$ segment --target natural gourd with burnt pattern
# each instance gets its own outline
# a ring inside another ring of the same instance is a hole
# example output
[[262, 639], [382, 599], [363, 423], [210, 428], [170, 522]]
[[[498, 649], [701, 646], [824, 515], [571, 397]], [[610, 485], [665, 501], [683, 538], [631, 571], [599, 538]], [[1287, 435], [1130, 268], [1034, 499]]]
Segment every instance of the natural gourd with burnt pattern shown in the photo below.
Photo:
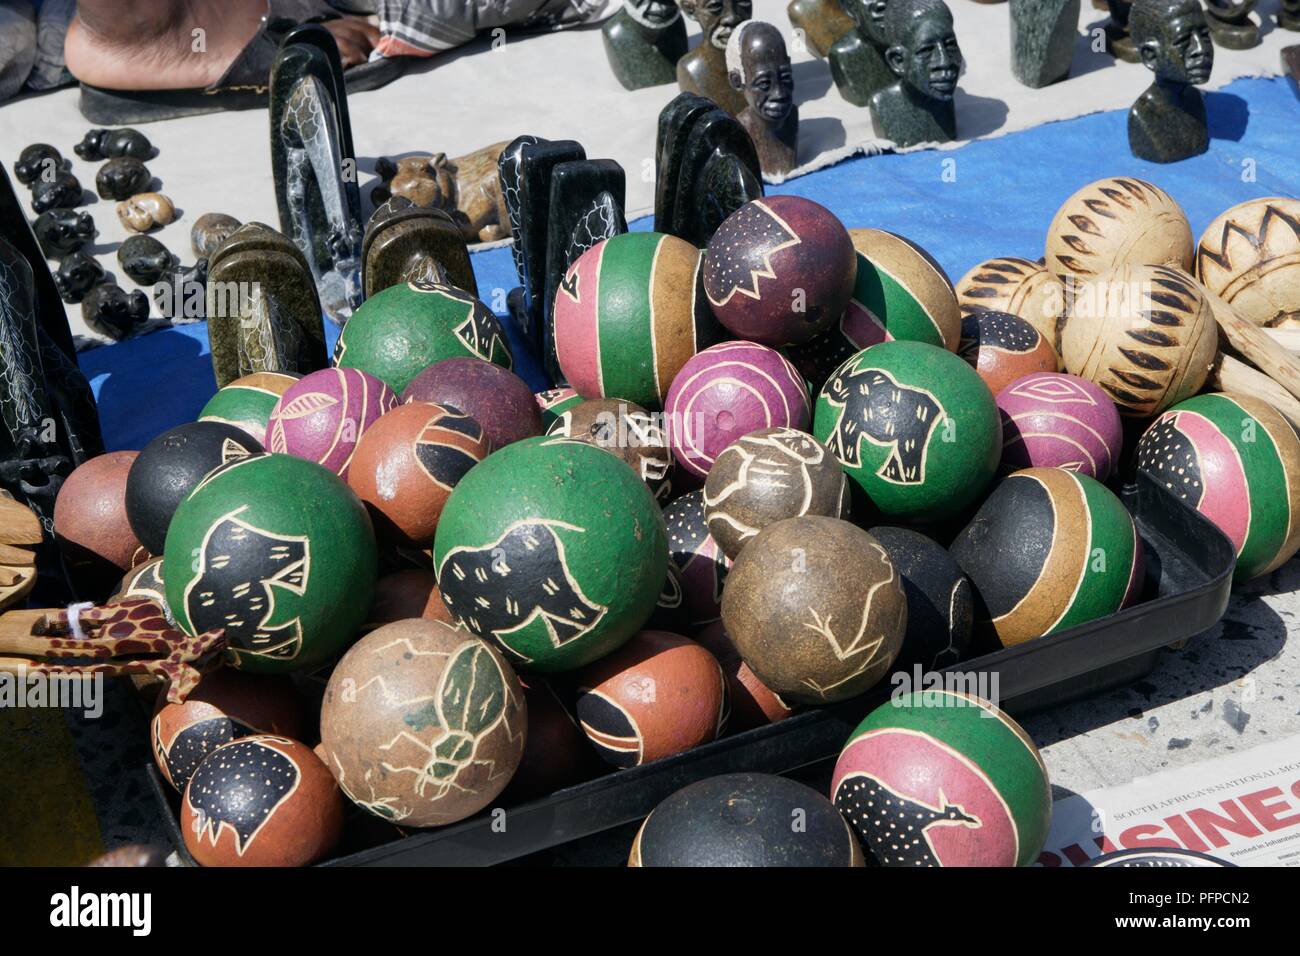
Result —
[[1208, 298], [1194, 280], [1183, 271], [1160, 266], [1127, 265], [1079, 286], [1063, 338], [1063, 356], [1067, 370], [1099, 385], [1120, 406], [1121, 414], [1141, 417], [1153, 415], [1197, 392], [1206, 380], [1217, 349], [1217, 327]]
[[971, 269], [956, 285], [956, 296], [963, 319], [976, 312], [988, 311], [1003, 312], [1018, 316], [1037, 328], [1059, 353], [1065, 316], [1065, 292], [1063, 284], [1042, 264], [1015, 257], [1001, 257], [987, 260]]
[[1191, 269], [1193, 239], [1187, 218], [1182, 209], [1167, 193], [1150, 183], [1128, 177], [1117, 177], [1092, 183], [1072, 195], [1060, 209], [1048, 230], [1045, 255], [1046, 267], [1061, 279], [1072, 276], [1080, 280], [1091, 279], [1125, 263], [1173, 265]]
[[1197, 278], [1210, 292], [1223, 298], [1243, 318], [1257, 325], [1273, 327], [1300, 325], [1300, 200], [1272, 197], [1251, 200], [1228, 209], [1207, 227], [1197, 247], [1195, 265]]

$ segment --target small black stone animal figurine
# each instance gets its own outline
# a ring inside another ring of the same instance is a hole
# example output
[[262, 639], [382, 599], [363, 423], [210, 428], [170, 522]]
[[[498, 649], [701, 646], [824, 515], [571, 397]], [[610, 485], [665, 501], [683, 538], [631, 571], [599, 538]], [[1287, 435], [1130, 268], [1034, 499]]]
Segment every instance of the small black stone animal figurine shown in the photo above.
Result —
[[754, 143], [739, 121], [704, 97], [680, 93], [660, 114], [657, 133], [657, 166], [655, 228], [704, 248], [722, 221], [743, 204], [764, 194], [760, 166]]
[[886, 60], [898, 81], [873, 95], [871, 103], [875, 133], [902, 147], [928, 142], [943, 142], [956, 138], [956, 120], [953, 100], [962, 63], [962, 56], [953, 27], [951, 11], [943, 0], [890, 0], [885, 24], [891, 43], [886, 52]]
[[333, 321], [342, 324], [363, 299], [360, 274], [363, 231], [355, 158], [341, 62], [333, 36], [320, 24], [305, 24], [290, 30], [281, 44], [271, 71], [270, 116], [272, 166], [281, 230], [303, 253], [315, 281], [322, 306]]
[[80, 251], [74, 251], [61, 260], [54, 274], [54, 280], [63, 301], [74, 304], [79, 303], [87, 292], [95, 285], [104, 280], [105, 274], [103, 267], [95, 259]]
[[1103, 27], [1107, 49], [1116, 58], [1134, 63], [1141, 62], [1135, 44], [1130, 34], [1129, 18], [1133, 0], [1106, 0], [1110, 15]]
[[703, 35], [699, 44], [678, 61], [676, 72], [677, 81], [681, 91], [705, 96], [734, 116], [744, 109], [746, 104], [740, 93], [732, 88], [728, 79], [725, 51], [732, 32], [739, 24], [752, 16], [752, 0], [678, 0], [678, 5], [686, 16], [698, 22]]
[[552, 178], [555, 168], [563, 163], [585, 160], [587, 155], [581, 144], [571, 140], [553, 141], [542, 140], [533, 144], [523, 144], [520, 153], [519, 191], [523, 273], [523, 314], [514, 316], [521, 330], [540, 354], [545, 346], [545, 322], [550, 304], [546, 302], [548, 229]]
[[1281, 28], [1293, 31], [1300, 31], [1300, 0], [1282, 0], [1277, 14], [1278, 24]]
[[1250, 16], [1257, 5], [1257, 0], [1206, 0], [1205, 12], [1214, 43], [1226, 49], [1242, 50], [1256, 46], [1260, 40], [1260, 27]]
[[1031, 88], [1040, 88], [1064, 79], [1069, 75], [1078, 28], [1081, 0], [1010, 0], [1009, 6], [1011, 35], [1012, 71], [1018, 81]]
[[163, 317], [173, 321], [196, 321], [206, 318], [206, 287], [209, 267], [207, 258], [199, 258], [193, 266], [175, 266], [156, 283], [152, 291], [155, 306]]
[[1210, 30], [1199, 0], [1135, 0], [1130, 17], [1130, 28], [1143, 64], [1155, 74], [1155, 82], [1139, 97], [1129, 112], [1128, 125], [1130, 148], [1136, 157], [1159, 163], [1173, 162], [1206, 152], [1209, 142], [1205, 104], [1201, 93], [1196, 87], [1209, 79], [1213, 67], [1214, 51]]
[[232, 233], [241, 226], [241, 222], [234, 217], [221, 213], [214, 212], [201, 215], [195, 222], [191, 229], [191, 246], [196, 257], [206, 258]]
[[96, 189], [100, 198], [108, 200], [125, 200], [136, 194], [148, 191], [154, 178], [145, 164], [137, 158], [125, 156], [108, 160], [99, 169], [96, 175]]
[[104, 282], [93, 287], [86, 295], [81, 304], [83, 320], [90, 329], [115, 341], [119, 341], [139, 330], [149, 318], [149, 299], [143, 291], [135, 290], [129, 293], [113, 282]]
[[[43, 328], [50, 320], [37, 317], [42, 313], [55, 313], [66, 329], [66, 316], [56, 297], [47, 303], [45, 290], [54, 288], [44, 261], [37, 252], [34, 259], [6, 241], [19, 235], [19, 229], [9, 229], [8, 212], [19, 208], [7, 175], [0, 170], [0, 239], [0, 487], [35, 510], [47, 533], [47, 546], [38, 551], [37, 566], [45, 581], [37, 586], [48, 600], [40, 603], [57, 603], [72, 596], [53, 539], [54, 503], [63, 480], [77, 465], [103, 451], [95, 402], [89, 386], [73, 358], [52, 341]], [[35, 253], [36, 245], [24, 220], [19, 220], [28, 238], [20, 241]], [[46, 278], [38, 279], [36, 269], [45, 270]]]
[[153, 158], [155, 150], [148, 138], [137, 130], [126, 127], [114, 129], [91, 129], [85, 135], [82, 141], [74, 146], [75, 153], [84, 160], [93, 161], [123, 157], [130, 157], [144, 161]]
[[144, 235], [133, 235], [122, 242], [117, 253], [117, 259], [123, 271], [138, 285], [151, 286], [156, 283], [175, 266], [175, 259], [171, 252], [155, 237]]
[[727, 51], [730, 82], [745, 96], [748, 105], [737, 117], [754, 142], [762, 172], [770, 176], [783, 176], [797, 166], [798, 112], [794, 104], [794, 80], [790, 61], [781, 32], [771, 24], [753, 20], [742, 23], [733, 33]]
[[19, 182], [30, 187], [44, 174], [47, 178], [53, 176], [58, 171], [66, 169], [66, 161], [57, 149], [45, 143], [38, 143], [27, 146], [23, 149], [14, 165], [14, 173]]
[[64, 168], [55, 172], [51, 178], [47, 178], [43, 175], [32, 185], [31, 202], [32, 209], [39, 214], [52, 209], [61, 208], [71, 209], [82, 204], [84, 196], [82, 185], [76, 176]]
[[92, 216], [88, 213], [69, 209], [57, 208], [41, 213], [34, 222], [33, 229], [42, 252], [48, 258], [55, 260], [79, 249], [94, 237], [96, 230]]
[[895, 78], [885, 59], [885, 52], [889, 45], [884, 23], [889, 0], [844, 0], [845, 7], [854, 22], [854, 30], [841, 37], [831, 48], [827, 56], [833, 79], [842, 98], [854, 105], [867, 107], [875, 93], [894, 83]]
[[673, 83], [676, 77], [676, 64], [687, 51], [687, 35], [681, 12], [674, 0], [623, 0], [623, 6], [602, 28], [605, 51], [613, 73], [624, 88], [631, 90]]
[[855, 23], [846, 8], [852, 0], [791, 0], [787, 7], [787, 14], [793, 27], [803, 32], [803, 40], [809, 52], [820, 58], [825, 58], [836, 42], [854, 31]]
[[218, 388], [243, 375], [261, 371], [278, 371], [305, 374], [327, 366], [320, 302], [311, 269], [297, 245], [264, 223], [250, 222], [237, 229], [209, 258], [206, 288], [206, 312], [214, 372]]
[[440, 282], [457, 287], [477, 297], [477, 286], [463, 232], [454, 218], [443, 209], [418, 206], [405, 197], [398, 196], [390, 199], [377, 208], [367, 224], [362, 250], [362, 282], [367, 298], [383, 289], [431, 274], [443, 276]]
[[552, 170], [548, 208], [543, 337], [543, 358], [549, 373], [558, 385], [564, 381], [555, 350], [553, 332], [553, 306], [557, 290], [569, 266], [581, 254], [604, 239], [628, 231], [624, 214], [626, 179], [624, 169], [612, 159], [576, 161], [558, 164]]

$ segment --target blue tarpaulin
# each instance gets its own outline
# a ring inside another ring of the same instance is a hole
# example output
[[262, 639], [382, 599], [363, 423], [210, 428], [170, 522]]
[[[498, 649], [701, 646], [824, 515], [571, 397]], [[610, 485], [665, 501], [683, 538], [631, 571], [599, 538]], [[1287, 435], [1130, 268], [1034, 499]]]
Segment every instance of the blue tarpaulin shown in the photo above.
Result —
[[[1289, 80], [1251, 78], [1206, 95], [1212, 142], [1207, 154], [1165, 167], [1134, 158], [1128, 150], [1125, 111], [1096, 114], [970, 144], [956, 150], [856, 158], [768, 190], [773, 193], [795, 193], [825, 204], [850, 227], [874, 227], [904, 235], [930, 252], [955, 281], [981, 260], [996, 256], [1041, 257], [1047, 227], [1062, 202], [1079, 187], [1108, 176], [1133, 176], [1151, 181], [1171, 194], [1184, 207], [1196, 236], [1224, 209], [1251, 198], [1271, 195], [1300, 196], [1300, 103]], [[195, 418], [215, 389], [207, 345], [206, 325], [198, 323], [83, 352], [79, 359], [98, 396], [105, 439], [110, 449], [138, 449], [164, 429]], [[504, 292], [517, 284], [509, 249], [499, 247], [472, 256], [481, 298], [490, 304], [504, 303]], [[519, 372], [536, 390], [546, 386], [535, 358], [525, 354], [515, 330], [507, 324]], [[327, 322], [328, 345], [332, 348], [338, 330]], [[650, 229], [650, 218], [632, 223], [632, 229]]]

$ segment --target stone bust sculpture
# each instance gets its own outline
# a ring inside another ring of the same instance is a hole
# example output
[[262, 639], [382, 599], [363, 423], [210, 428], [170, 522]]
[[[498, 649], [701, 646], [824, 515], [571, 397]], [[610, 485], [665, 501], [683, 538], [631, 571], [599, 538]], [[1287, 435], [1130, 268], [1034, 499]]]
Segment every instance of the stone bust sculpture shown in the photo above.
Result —
[[751, 20], [741, 24], [731, 35], [726, 53], [730, 84], [744, 96], [747, 106], [737, 117], [755, 144], [762, 172], [771, 175], [785, 175], [797, 165], [798, 113], [793, 101], [794, 79], [790, 61], [781, 32], [772, 24]]
[[682, 13], [698, 22], [703, 34], [702, 42], [678, 61], [676, 75], [680, 90], [705, 96], [733, 115], [738, 115], [747, 105], [744, 97], [731, 86], [727, 73], [726, 52], [727, 44], [734, 29], [752, 17], [752, 0], [678, 0]]
[[956, 137], [956, 120], [953, 100], [963, 60], [954, 30], [951, 12], [943, 0], [890, 0], [883, 23], [891, 43], [885, 52], [885, 60], [897, 81], [873, 95], [871, 105], [876, 133], [900, 146], [951, 140]]
[[1213, 65], [1214, 53], [1210, 30], [1199, 0], [1135, 0], [1130, 15], [1130, 31], [1143, 64], [1155, 74], [1155, 81], [1138, 99], [1130, 110], [1128, 124], [1130, 146], [1134, 155], [1153, 162], [1168, 163], [1202, 153], [1208, 148], [1208, 134], [1204, 99], [1196, 86], [1208, 81]]
[[1206, 0], [1205, 11], [1213, 42], [1224, 49], [1242, 50], [1254, 47], [1260, 42], [1260, 29], [1251, 16], [1257, 5], [1257, 0]]
[[802, 30], [807, 49], [815, 56], [824, 58], [837, 40], [854, 30], [855, 26], [844, 5], [851, 0], [790, 0], [787, 9], [787, 14], [792, 25], [798, 30]]
[[853, 105], [867, 106], [875, 93], [894, 82], [895, 78], [885, 59], [885, 51], [889, 45], [884, 23], [889, 0], [844, 0], [844, 5], [855, 25], [854, 29], [839, 39], [829, 50], [828, 59], [834, 81], [842, 97]]
[[602, 32], [606, 54], [614, 75], [625, 88], [631, 90], [672, 83], [676, 76], [676, 65], [687, 50], [686, 31], [681, 12], [674, 0], [623, 0], [623, 7], [603, 25]]

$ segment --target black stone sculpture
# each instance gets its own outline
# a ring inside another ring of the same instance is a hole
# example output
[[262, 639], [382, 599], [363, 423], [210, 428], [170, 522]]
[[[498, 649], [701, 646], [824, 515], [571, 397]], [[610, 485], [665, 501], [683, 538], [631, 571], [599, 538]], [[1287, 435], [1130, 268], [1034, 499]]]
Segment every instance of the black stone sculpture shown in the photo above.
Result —
[[105, 272], [99, 262], [78, 249], [61, 259], [54, 273], [54, 280], [60, 296], [66, 302], [72, 304], [79, 303], [93, 286], [104, 280]]
[[585, 150], [578, 142], [566, 140], [556, 141], [541, 140], [535, 143], [523, 145], [520, 152], [518, 189], [520, 205], [520, 232], [523, 272], [523, 312], [515, 317], [520, 329], [541, 355], [545, 345], [545, 323], [549, 308], [546, 299], [547, 246], [552, 174], [559, 164], [586, 160]]
[[583, 252], [607, 238], [628, 231], [624, 214], [626, 179], [624, 169], [612, 159], [572, 161], [556, 165], [552, 171], [548, 206], [543, 334], [543, 357], [548, 372], [558, 385], [563, 381], [553, 339], [553, 309], [556, 292], [569, 266]]
[[1130, 148], [1136, 157], [1159, 163], [1175, 162], [1207, 151], [1209, 140], [1205, 102], [1197, 86], [1209, 80], [1214, 60], [1214, 49], [1210, 29], [1198, 0], [1136, 0], [1131, 11], [1130, 28], [1143, 64], [1155, 74], [1155, 80], [1130, 109], [1128, 123]]
[[37, 239], [30, 226], [24, 209], [6, 172], [0, 166], [0, 235], [14, 247], [22, 257], [31, 264], [36, 287], [37, 317], [44, 335], [60, 349], [70, 361], [75, 361], [75, 346], [64, 308], [60, 301], [60, 295]]
[[305, 374], [327, 366], [320, 302], [311, 268], [297, 245], [264, 223], [250, 222], [240, 227], [219, 246], [208, 261], [206, 288], [206, 312], [214, 372], [218, 388], [253, 371], [278, 371]]
[[124, 240], [117, 252], [117, 259], [123, 271], [138, 285], [151, 286], [155, 284], [175, 266], [175, 259], [171, 252], [155, 237], [144, 235], [133, 235]]
[[96, 174], [96, 190], [101, 199], [120, 201], [125, 200], [138, 193], [148, 191], [153, 179], [151, 172], [141, 160], [128, 156], [122, 156], [109, 160], [101, 165]]
[[356, 167], [344, 81], [336, 43], [328, 30], [318, 24], [305, 24], [292, 29], [283, 40], [272, 68], [269, 104], [272, 167], [281, 230], [303, 254], [314, 278], [322, 307], [333, 321], [343, 323], [362, 300], [361, 270], [362, 221]]
[[1009, 7], [1011, 36], [1012, 72], [1018, 81], [1031, 88], [1040, 88], [1060, 81], [1069, 76], [1078, 29], [1081, 0], [1010, 0]]
[[954, 97], [962, 63], [962, 56], [953, 27], [952, 12], [942, 0], [890, 0], [884, 25], [892, 43], [886, 52], [886, 61], [897, 78], [896, 82], [875, 94], [871, 102], [873, 125], [877, 134], [902, 147], [928, 142], [945, 142], [957, 137]]
[[133, 128], [122, 127], [111, 129], [98, 128], [89, 130], [80, 142], [74, 146], [75, 153], [84, 160], [95, 161], [121, 157], [131, 157], [142, 161], [150, 159], [155, 155], [155, 150], [147, 136]]
[[675, 235], [703, 249], [723, 220], [747, 201], [763, 196], [761, 169], [754, 143], [738, 120], [705, 97], [683, 93], [672, 100], [659, 115], [657, 138], [655, 230]]
[[[6, 239], [25, 231], [27, 239], [20, 244], [36, 248], [25, 220], [19, 231], [9, 219], [0, 220], [0, 282], [0, 487], [32, 508], [41, 520], [47, 540], [37, 553], [38, 572], [45, 581], [37, 586], [45, 600], [53, 604], [72, 597], [53, 539], [54, 502], [64, 479], [79, 464], [103, 451], [96, 405], [88, 383], [72, 355], [63, 351], [44, 330], [54, 323], [54, 313], [66, 331], [67, 323], [43, 258], [32, 259]], [[7, 174], [0, 170], [0, 213], [17, 206]]]
[[56, 208], [39, 214], [33, 225], [33, 230], [45, 258], [57, 259], [81, 248], [94, 237], [96, 230], [92, 216], [88, 213], [70, 209]]
[[676, 77], [676, 64], [687, 51], [687, 36], [683, 17], [674, 0], [623, 0], [622, 8], [603, 25], [602, 32], [607, 59], [615, 76], [624, 88], [631, 90], [673, 83]]
[[197, 321], [206, 318], [206, 288], [209, 263], [207, 257], [200, 257], [193, 266], [175, 266], [155, 284], [152, 292], [153, 302], [160, 315], [175, 322]]
[[30, 187], [42, 176], [51, 177], [54, 173], [67, 168], [67, 162], [55, 147], [44, 143], [37, 143], [24, 147], [14, 165], [14, 173], [19, 182]]
[[844, 5], [854, 24], [854, 29], [840, 38], [831, 48], [827, 56], [833, 79], [842, 97], [853, 105], [867, 106], [876, 92], [893, 83], [895, 78], [885, 59], [885, 50], [890, 46], [883, 22], [890, 0], [846, 0]]
[[103, 282], [93, 287], [81, 302], [82, 318], [90, 329], [114, 341], [119, 341], [135, 333], [147, 322], [149, 315], [149, 300], [145, 293], [138, 289], [128, 293], [114, 282]]
[[390, 199], [377, 208], [367, 224], [362, 251], [362, 279], [366, 297], [393, 285], [432, 275], [442, 276], [439, 282], [457, 287], [477, 297], [477, 285], [463, 233], [455, 219], [443, 209], [417, 206], [404, 196]]
[[1112, 55], [1127, 62], [1138, 63], [1140, 59], [1134, 42], [1130, 34], [1129, 19], [1133, 0], [1106, 0], [1110, 16], [1103, 27], [1107, 49]]
[[1254, 47], [1260, 42], [1260, 28], [1251, 15], [1257, 5], [1257, 0], [1206, 0], [1205, 12], [1214, 43], [1226, 49], [1242, 50]]
[[31, 206], [33, 211], [39, 214], [54, 209], [61, 208], [72, 209], [82, 204], [84, 196], [82, 185], [76, 176], [68, 170], [61, 169], [48, 176], [42, 174], [31, 186]]

